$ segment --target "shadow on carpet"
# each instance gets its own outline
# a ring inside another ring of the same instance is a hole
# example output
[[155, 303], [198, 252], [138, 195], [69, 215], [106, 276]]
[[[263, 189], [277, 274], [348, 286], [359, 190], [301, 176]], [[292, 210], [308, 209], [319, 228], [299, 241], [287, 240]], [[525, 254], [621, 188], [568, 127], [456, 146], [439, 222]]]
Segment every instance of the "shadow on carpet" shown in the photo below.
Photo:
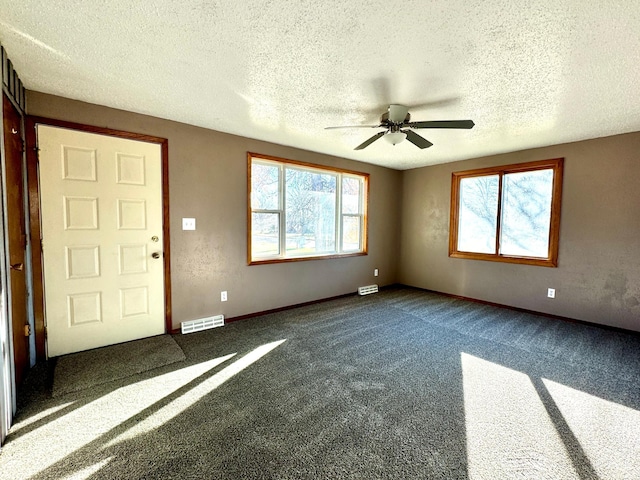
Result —
[[69, 393], [91, 388], [96, 386], [185, 360], [185, 355], [181, 348], [170, 335], [161, 335], [143, 339], [62, 356], [57, 359], [54, 374], [52, 396], [56, 397]]

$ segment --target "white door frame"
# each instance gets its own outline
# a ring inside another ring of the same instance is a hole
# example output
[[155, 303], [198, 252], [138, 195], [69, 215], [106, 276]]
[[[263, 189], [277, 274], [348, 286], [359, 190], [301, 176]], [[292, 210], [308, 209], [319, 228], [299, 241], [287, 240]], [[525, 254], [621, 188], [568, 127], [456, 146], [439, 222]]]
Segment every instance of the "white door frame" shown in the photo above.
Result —
[[[26, 123], [27, 162], [31, 227], [31, 239], [41, 239], [40, 201], [38, 177], [37, 138], [37, 125], [44, 125], [109, 136], [157, 144], [161, 145], [162, 195], [163, 217], [163, 236], [164, 268], [165, 333], [172, 333], [171, 301], [170, 260], [169, 201], [168, 156], [168, 140], [164, 138], [118, 130], [41, 117], [27, 116]], [[38, 360], [47, 358], [46, 347], [46, 334], [43, 291], [44, 283], [42, 257], [42, 250], [40, 241], [32, 241], [32, 256], [34, 279], [33, 299], [34, 305], [36, 343], [36, 355]]]

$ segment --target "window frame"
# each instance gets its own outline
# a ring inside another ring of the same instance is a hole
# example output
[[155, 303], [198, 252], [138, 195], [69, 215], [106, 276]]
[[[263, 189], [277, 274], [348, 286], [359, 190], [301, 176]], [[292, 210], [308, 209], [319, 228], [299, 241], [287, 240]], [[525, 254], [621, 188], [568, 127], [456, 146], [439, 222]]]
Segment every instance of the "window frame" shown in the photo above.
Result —
[[[564, 157], [554, 159], [455, 172], [452, 173], [449, 233], [449, 257], [456, 258], [502, 262], [550, 267], [558, 267], [559, 236], [562, 192]], [[551, 202], [551, 212], [549, 226], [549, 244], [547, 257], [535, 257], [500, 254], [500, 242], [502, 227], [503, 177], [507, 174], [553, 169], [553, 178]], [[495, 253], [486, 253], [466, 252], [457, 250], [458, 238], [460, 201], [460, 183], [463, 178], [487, 176], [490, 175], [499, 175], [496, 238], [496, 244]]]
[[[319, 165], [251, 152], [247, 152], [247, 265], [255, 265], [350, 257], [368, 255], [368, 214], [369, 192], [369, 174], [367, 173], [327, 166]], [[286, 256], [286, 223], [286, 205], [285, 171], [287, 167], [299, 170], [312, 171], [336, 176], [335, 233], [335, 239], [336, 251], [324, 254], [315, 254], [295, 256]], [[251, 204], [252, 184], [252, 167], [254, 159], [257, 163], [279, 165], [279, 188], [278, 209], [253, 209]], [[252, 213], [266, 213], [277, 213], [279, 217], [279, 240], [278, 245], [279, 255], [252, 259]], [[356, 214], [342, 212], [342, 178], [357, 177], [361, 178], [360, 213]], [[360, 228], [361, 249], [357, 251], [349, 250], [343, 253], [343, 237], [342, 233], [344, 217], [361, 216]]]

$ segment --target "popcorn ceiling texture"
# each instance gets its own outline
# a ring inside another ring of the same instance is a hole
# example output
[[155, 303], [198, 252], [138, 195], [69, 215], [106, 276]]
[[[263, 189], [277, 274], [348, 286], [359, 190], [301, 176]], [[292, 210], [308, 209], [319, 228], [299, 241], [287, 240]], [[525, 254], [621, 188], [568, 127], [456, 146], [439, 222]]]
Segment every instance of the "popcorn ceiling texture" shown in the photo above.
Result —
[[[0, 40], [28, 89], [173, 120], [248, 137], [400, 169], [409, 168], [640, 130], [640, 98], [636, 93], [640, 78], [640, 2], [629, 0], [610, 2], [585, 0], [499, 1], [472, 2], [453, 0], [361, 1], [319, 1], [248, 0], [237, 2], [149, 0], [145, 2], [61, 0], [45, 2], [0, 0]], [[390, 102], [409, 105], [413, 120], [472, 119], [477, 123], [473, 130], [420, 130], [435, 146], [421, 151], [408, 142], [393, 146], [382, 140], [359, 152], [352, 149], [378, 131], [373, 129], [323, 130], [326, 126], [377, 122]]]

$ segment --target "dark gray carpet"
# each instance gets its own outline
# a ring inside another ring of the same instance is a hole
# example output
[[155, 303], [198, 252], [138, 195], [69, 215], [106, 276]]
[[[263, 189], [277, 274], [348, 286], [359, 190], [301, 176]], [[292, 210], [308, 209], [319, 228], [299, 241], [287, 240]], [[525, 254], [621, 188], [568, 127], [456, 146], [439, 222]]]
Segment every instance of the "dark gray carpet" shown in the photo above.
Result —
[[640, 337], [458, 300], [409, 288], [392, 288], [367, 297], [350, 297], [246, 320], [201, 333], [174, 337], [186, 356], [186, 361], [54, 398], [47, 393], [47, 368], [38, 367], [30, 375], [17, 420], [0, 455], [0, 472], [11, 472], [8, 478], [283, 479], [503, 479], [635, 479], [640, 478]]
[[160, 367], [185, 360], [184, 353], [172, 337], [168, 335], [161, 335], [130, 342], [57, 357], [54, 370], [53, 389], [52, 393], [54, 397], [81, 390], [89, 389], [98, 385], [126, 378], [130, 376]]

